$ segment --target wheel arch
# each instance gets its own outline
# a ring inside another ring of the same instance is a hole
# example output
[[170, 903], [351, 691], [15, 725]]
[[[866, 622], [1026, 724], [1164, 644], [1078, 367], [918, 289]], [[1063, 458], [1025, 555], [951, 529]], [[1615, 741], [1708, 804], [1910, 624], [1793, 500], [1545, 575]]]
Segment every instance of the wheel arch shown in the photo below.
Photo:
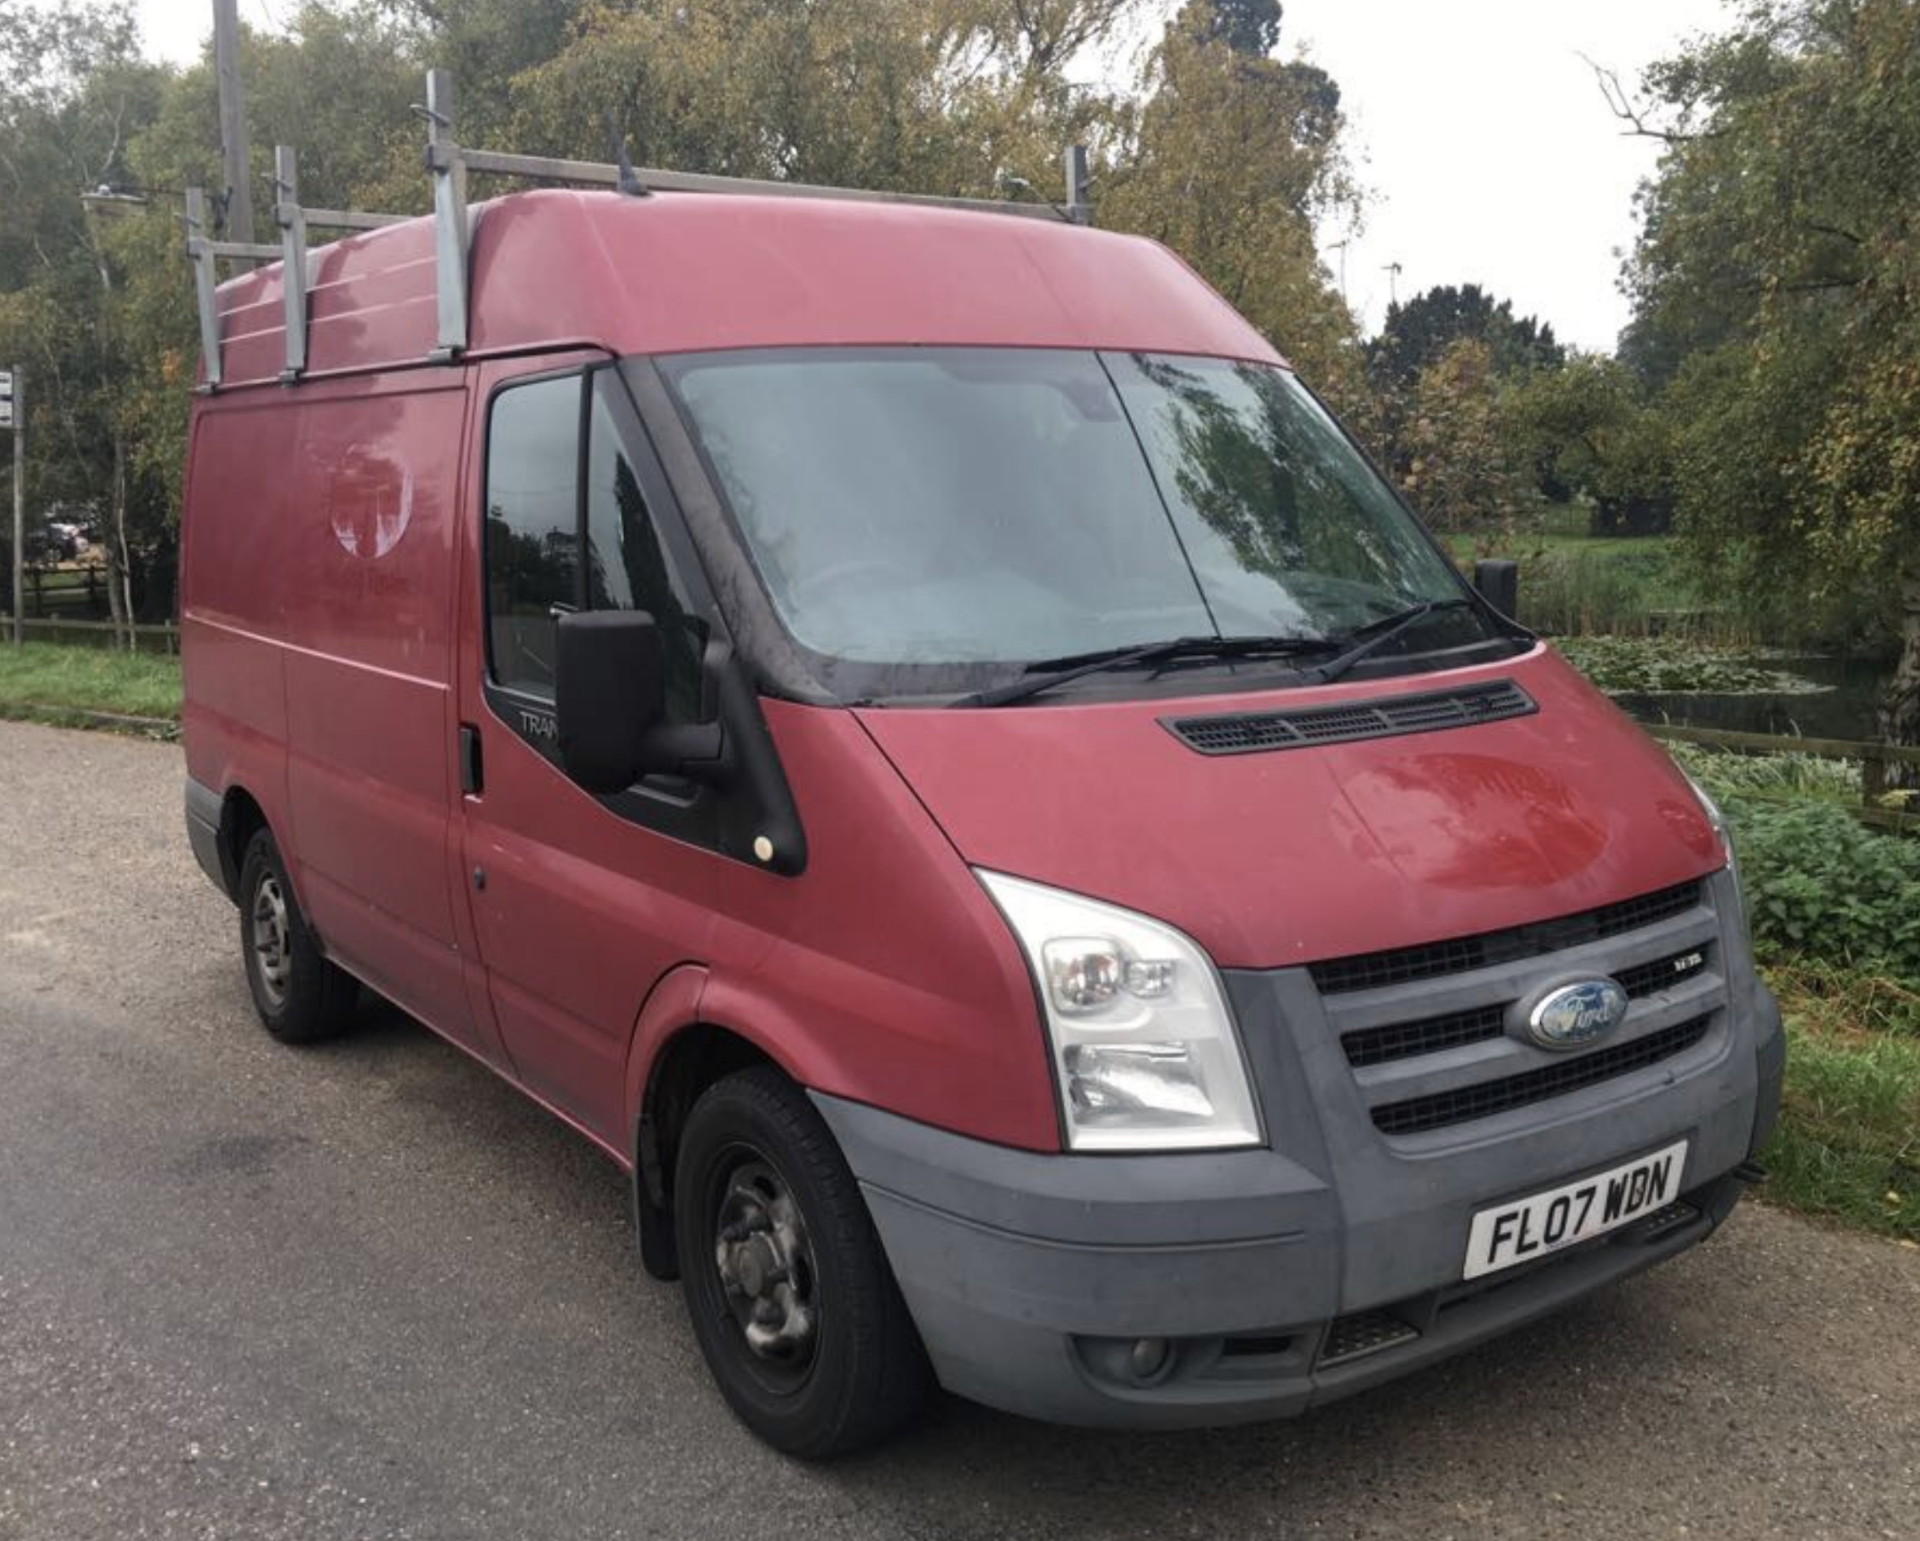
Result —
[[[243, 785], [236, 783], [228, 786], [222, 796], [217, 834], [217, 848], [222, 874], [229, 897], [238, 902], [241, 869], [247, 846], [260, 829], [273, 830], [260, 801]], [[280, 843], [276, 833], [275, 844]]]
[[628, 1061], [629, 1148], [636, 1227], [643, 1262], [650, 1274], [663, 1280], [678, 1277], [678, 1261], [672, 1222], [673, 1160], [687, 1116], [700, 1095], [720, 1078], [752, 1066], [769, 1064], [799, 1085], [805, 1084], [782, 1054], [754, 1033], [711, 1019], [701, 1010], [709, 975], [705, 966], [688, 962], [669, 972], [653, 989], [637, 1021]]

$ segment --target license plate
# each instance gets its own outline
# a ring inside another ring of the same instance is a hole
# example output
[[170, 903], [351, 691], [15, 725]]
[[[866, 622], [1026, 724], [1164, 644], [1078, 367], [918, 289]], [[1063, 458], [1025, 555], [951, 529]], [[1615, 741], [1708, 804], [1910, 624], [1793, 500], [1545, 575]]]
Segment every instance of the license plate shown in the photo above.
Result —
[[1476, 1213], [1471, 1225], [1463, 1276], [1468, 1280], [1556, 1252], [1626, 1224], [1672, 1202], [1680, 1192], [1688, 1145], [1684, 1140], [1665, 1149], [1573, 1183]]

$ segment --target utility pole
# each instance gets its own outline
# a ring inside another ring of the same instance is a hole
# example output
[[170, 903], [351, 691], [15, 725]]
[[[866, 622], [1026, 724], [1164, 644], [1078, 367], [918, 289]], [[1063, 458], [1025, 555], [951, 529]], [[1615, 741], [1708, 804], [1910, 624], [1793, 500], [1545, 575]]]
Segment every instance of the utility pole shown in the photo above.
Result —
[[22, 372], [15, 368], [0, 372], [0, 427], [11, 425], [13, 432], [12, 642], [18, 647], [24, 640], [25, 439]]
[[221, 143], [227, 192], [225, 240], [249, 245], [254, 239], [248, 139], [239, 58], [238, 0], [214, 0], [214, 37]]
[[1397, 304], [1397, 280], [1403, 269], [1402, 264], [1396, 260], [1385, 265], [1384, 271], [1388, 274], [1390, 290], [1390, 304]]

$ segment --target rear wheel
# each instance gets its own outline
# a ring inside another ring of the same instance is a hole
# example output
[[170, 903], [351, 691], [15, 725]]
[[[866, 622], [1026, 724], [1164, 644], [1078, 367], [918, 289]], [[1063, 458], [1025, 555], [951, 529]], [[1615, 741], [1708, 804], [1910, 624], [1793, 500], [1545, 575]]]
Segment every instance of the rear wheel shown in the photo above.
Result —
[[261, 828], [249, 841], [242, 862], [240, 886], [240, 938], [248, 983], [257, 1012], [271, 1035], [286, 1043], [308, 1043], [336, 1036], [351, 1025], [358, 994], [357, 982], [324, 958], [300, 911], [283, 862], [270, 832]]
[[697, 1338], [722, 1392], [740, 1419], [775, 1448], [803, 1458], [824, 1460], [878, 1442], [903, 1428], [923, 1404], [930, 1386], [930, 1370], [855, 1181], [829, 1131], [805, 1095], [778, 1071], [762, 1066], [729, 1076], [707, 1090], [690, 1113], [675, 1162], [675, 1215], [683, 1288]]

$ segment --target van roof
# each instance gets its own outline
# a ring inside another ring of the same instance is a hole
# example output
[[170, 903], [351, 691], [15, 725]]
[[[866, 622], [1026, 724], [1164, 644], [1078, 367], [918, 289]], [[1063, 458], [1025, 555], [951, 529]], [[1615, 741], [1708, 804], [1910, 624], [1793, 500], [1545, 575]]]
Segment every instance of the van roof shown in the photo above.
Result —
[[[1141, 238], [983, 212], [869, 202], [678, 192], [640, 198], [605, 192], [542, 190], [513, 194], [473, 208], [470, 356], [598, 345], [622, 356], [768, 346], [891, 345], [1047, 346], [1199, 354], [1282, 362], [1267, 342], [1170, 250]], [[436, 344], [434, 222], [424, 216], [316, 248], [309, 256], [309, 377], [424, 363]], [[284, 359], [283, 273], [276, 262], [220, 286], [219, 303], [226, 385], [277, 382]]]

